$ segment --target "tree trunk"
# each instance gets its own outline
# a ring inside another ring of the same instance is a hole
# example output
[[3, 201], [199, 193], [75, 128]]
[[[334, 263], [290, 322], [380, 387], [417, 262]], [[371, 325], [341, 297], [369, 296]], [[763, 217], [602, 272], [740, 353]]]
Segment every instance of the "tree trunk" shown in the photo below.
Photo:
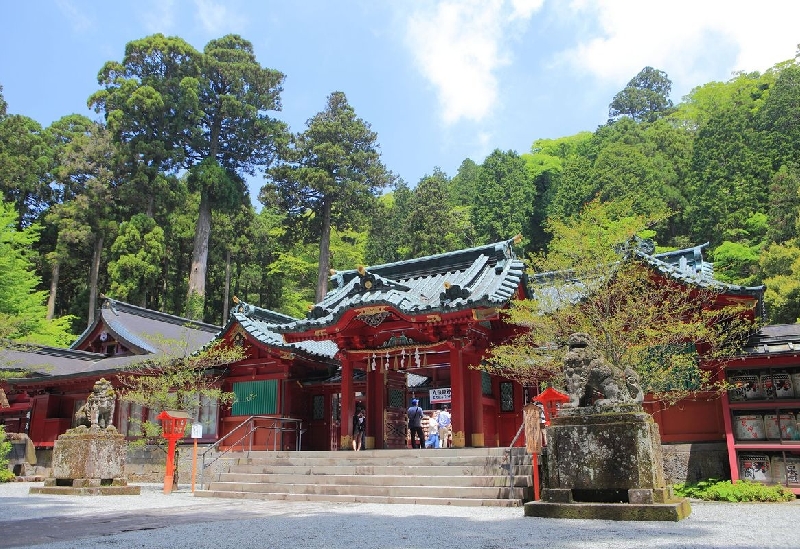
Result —
[[187, 317], [196, 320], [202, 319], [205, 293], [206, 274], [207, 266], [211, 225], [211, 208], [207, 191], [202, 191], [193, 249], [192, 261], [187, 298]]
[[52, 267], [52, 273], [49, 296], [48, 298], [46, 319], [51, 320], [54, 318], [55, 306], [60, 269], [60, 261], [54, 261]]
[[327, 293], [329, 274], [330, 244], [332, 200], [326, 197], [323, 206], [322, 233], [321, 235], [318, 274], [315, 302], [318, 303], [325, 297]]
[[89, 304], [88, 325], [90, 326], [94, 321], [97, 304], [98, 286], [99, 272], [101, 256], [103, 248], [104, 240], [103, 235], [97, 235], [95, 243], [91, 268], [90, 273]]
[[231, 257], [230, 250], [226, 250], [225, 282], [224, 287], [222, 319], [222, 325], [224, 326], [227, 324], [229, 309], [230, 286], [231, 274]]

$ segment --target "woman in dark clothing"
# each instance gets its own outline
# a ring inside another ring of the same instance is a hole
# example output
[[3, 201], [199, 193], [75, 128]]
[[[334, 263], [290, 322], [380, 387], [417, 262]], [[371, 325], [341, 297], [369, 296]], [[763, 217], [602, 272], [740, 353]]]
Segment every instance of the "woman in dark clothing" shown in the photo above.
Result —
[[356, 413], [353, 417], [353, 447], [354, 451], [360, 451], [365, 445], [366, 421], [365, 410], [360, 407], [356, 409]]

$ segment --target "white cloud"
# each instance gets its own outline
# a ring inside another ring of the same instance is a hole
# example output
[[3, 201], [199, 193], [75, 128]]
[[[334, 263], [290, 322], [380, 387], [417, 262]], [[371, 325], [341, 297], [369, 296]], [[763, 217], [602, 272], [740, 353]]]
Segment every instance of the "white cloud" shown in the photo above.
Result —
[[195, 0], [195, 5], [197, 9], [196, 15], [205, 31], [216, 37], [242, 28], [244, 24], [244, 19], [227, 8], [224, 1], [218, 0]]
[[70, 0], [57, 0], [56, 4], [59, 10], [68, 20], [73, 30], [79, 33], [82, 33], [89, 30], [93, 25], [92, 19]]
[[139, 16], [148, 34], [151, 34], [159, 32], [169, 34], [173, 31], [175, 20], [174, 13], [175, 9], [174, 4], [174, 0], [150, 0], [140, 12]]
[[496, 70], [510, 63], [509, 43], [518, 29], [541, 7], [543, 0], [444, 0], [416, 8], [407, 18], [406, 40], [421, 73], [436, 89], [441, 109], [441, 117], [446, 124], [453, 124], [463, 119], [479, 122], [489, 114], [498, 101], [498, 85]]
[[560, 4], [569, 11], [561, 15], [576, 19], [591, 18], [594, 22], [595, 35], [585, 36], [575, 47], [561, 53], [560, 59], [582, 72], [588, 72], [602, 81], [624, 84], [647, 65], [666, 71], [675, 84], [674, 89], [684, 94], [695, 86], [712, 80], [727, 79], [734, 70], [764, 71], [776, 63], [792, 57], [800, 37], [797, 32], [797, 22], [800, 18], [800, 3], [792, 0], [763, 0], [758, 4], [737, 0], [674, 0], [656, 3], [639, 0], [575, 0], [568, 6]]

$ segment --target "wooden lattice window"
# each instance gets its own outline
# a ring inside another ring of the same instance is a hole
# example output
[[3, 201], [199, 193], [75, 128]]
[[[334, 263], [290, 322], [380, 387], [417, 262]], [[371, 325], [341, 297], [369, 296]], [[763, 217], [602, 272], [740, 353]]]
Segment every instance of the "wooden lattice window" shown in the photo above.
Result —
[[405, 408], [404, 395], [404, 391], [397, 389], [389, 389], [389, 406], [396, 408]]
[[492, 380], [490, 375], [488, 372], [482, 371], [481, 374], [481, 378], [482, 394], [488, 396], [492, 396]]
[[325, 406], [324, 404], [325, 400], [324, 395], [314, 395], [312, 401], [312, 416], [314, 420], [323, 420], [325, 417]]
[[505, 412], [509, 412], [514, 411], [514, 397], [513, 384], [510, 382], [500, 382], [500, 397], [501, 411]]

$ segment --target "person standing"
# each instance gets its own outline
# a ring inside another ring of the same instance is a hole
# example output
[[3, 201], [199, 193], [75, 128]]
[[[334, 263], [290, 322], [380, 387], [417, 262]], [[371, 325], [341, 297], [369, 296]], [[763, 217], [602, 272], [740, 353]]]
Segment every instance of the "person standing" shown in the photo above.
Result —
[[[408, 420], [408, 425], [410, 433], [412, 448], [424, 448], [425, 442], [425, 437], [422, 426], [423, 410], [418, 406], [419, 400], [415, 398], [411, 402], [412, 406], [408, 408], [407, 412]], [[419, 441], [415, 440], [415, 434]]]
[[425, 444], [425, 448], [439, 448], [440, 446], [438, 432], [438, 424], [437, 417], [439, 413], [438, 411], [434, 411], [432, 415], [426, 420], [427, 436]]
[[354, 451], [360, 451], [365, 445], [366, 423], [366, 417], [365, 410], [361, 407], [357, 407], [356, 413], [353, 417], [353, 447]]
[[451, 429], [451, 415], [449, 411], [449, 406], [445, 404], [437, 417], [439, 448], [447, 448]]

